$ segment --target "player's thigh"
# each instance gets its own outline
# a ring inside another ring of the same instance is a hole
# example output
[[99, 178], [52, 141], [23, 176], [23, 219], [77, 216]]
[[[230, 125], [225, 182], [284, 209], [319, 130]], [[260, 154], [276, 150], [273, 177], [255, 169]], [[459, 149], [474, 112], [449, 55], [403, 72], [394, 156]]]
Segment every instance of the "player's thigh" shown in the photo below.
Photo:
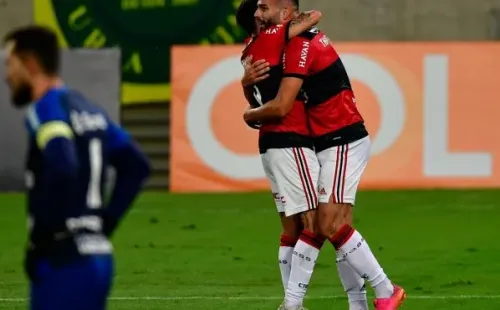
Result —
[[341, 204], [347, 204], [354, 205], [357, 191], [361, 178], [370, 157], [371, 145], [370, 138], [366, 137], [357, 141], [347, 144], [334, 147], [321, 151], [317, 155], [321, 168], [318, 184], [319, 200], [320, 203], [326, 203]]
[[263, 154], [261, 154], [261, 158], [264, 172], [268, 181], [270, 185], [273, 198], [276, 206], [279, 213], [284, 213], [284, 207], [282, 201], [282, 196], [279, 192], [275, 175], [271, 165], [272, 156], [267, 152]]
[[317, 183], [319, 175], [319, 164], [314, 152], [310, 149], [306, 148], [286, 148], [284, 149], [274, 149], [268, 150], [271, 168], [275, 177], [278, 190], [281, 196], [285, 215], [288, 216], [317, 209]]
[[107, 297], [111, 288], [113, 273], [113, 261], [110, 255], [97, 256], [85, 258], [64, 266], [58, 267], [54, 267], [43, 262], [42, 271], [39, 278], [36, 282], [31, 284], [31, 310], [65, 310], [69, 309], [76, 310], [86, 310], [91, 309], [102, 310], [106, 309]]

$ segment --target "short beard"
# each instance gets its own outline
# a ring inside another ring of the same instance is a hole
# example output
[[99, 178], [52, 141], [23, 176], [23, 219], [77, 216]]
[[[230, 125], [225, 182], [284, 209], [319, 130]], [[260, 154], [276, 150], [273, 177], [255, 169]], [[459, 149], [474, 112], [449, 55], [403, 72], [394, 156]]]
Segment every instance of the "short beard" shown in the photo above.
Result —
[[32, 87], [26, 84], [21, 86], [15, 91], [13, 91], [11, 99], [12, 103], [14, 107], [19, 109], [24, 107], [28, 105], [32, 100], [33, 91]]

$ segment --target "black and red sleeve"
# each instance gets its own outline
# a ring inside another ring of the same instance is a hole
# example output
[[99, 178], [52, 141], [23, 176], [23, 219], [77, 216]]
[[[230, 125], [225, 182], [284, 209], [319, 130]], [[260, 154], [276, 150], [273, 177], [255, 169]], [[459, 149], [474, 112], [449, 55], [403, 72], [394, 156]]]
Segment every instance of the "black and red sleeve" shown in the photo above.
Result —
[[308, 75], [314, 56], [314, 51], [313, 46], [310, 39], [302, 36], [296, 36], [298, 37], [291, 38], [287, 45], [285, 49], [283, 65], [284, 67], [284, 77], [294, 77], [304, 79]]

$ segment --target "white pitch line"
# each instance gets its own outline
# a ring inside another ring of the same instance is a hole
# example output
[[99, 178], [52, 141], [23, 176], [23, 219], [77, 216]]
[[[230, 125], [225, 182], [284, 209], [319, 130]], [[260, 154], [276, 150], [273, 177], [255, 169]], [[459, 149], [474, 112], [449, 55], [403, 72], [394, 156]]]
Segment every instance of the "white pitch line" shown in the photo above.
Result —
[[[131, 296], [129, 297], [110, 297], [109, 300], [114, 301], [171, 301], [194, 300], [215, 300], [242, 301], [265, 300], [282, 300], [283, 296], [137, 296], [135, 297]], [[479, 299], [489, 300], [490, 299], [500, 299], [500, 295], [408, 295], [407, 299], [432, 300], [456, 300]], [[346, 299], [346, 296], [342, 295], [334, 295], [330, 296], [315, 296], [305, 297], [309, 300], [337, 300]], [[0, 302], [27, 302], [29, 298], [0, 298]]]

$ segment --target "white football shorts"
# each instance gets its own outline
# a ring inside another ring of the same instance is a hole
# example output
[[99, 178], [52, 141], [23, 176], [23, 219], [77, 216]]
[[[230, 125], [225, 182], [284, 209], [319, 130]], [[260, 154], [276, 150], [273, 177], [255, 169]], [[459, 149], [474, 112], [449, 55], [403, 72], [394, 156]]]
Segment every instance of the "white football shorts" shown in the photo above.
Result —
[[288, 216], [316, 209], [318, 200], [317, 191], [318, 181], [320, 170], [318, 160], [314, 151], [308, 148], [300, 148], [268, 149], [265, 153], [261, 155], [264, 171], [270, 183], [271, 188], [278, 211]]
[[319, 203], [328, 203], [331, 196], [334, 204], [350, 204], [354, 205], [357, 191], [360, 180], [370, 158], [371, 146], [370, 136], [366, 137], [351, 143], [329, 148], [316, 154], [321, 167], [318, 185]]

